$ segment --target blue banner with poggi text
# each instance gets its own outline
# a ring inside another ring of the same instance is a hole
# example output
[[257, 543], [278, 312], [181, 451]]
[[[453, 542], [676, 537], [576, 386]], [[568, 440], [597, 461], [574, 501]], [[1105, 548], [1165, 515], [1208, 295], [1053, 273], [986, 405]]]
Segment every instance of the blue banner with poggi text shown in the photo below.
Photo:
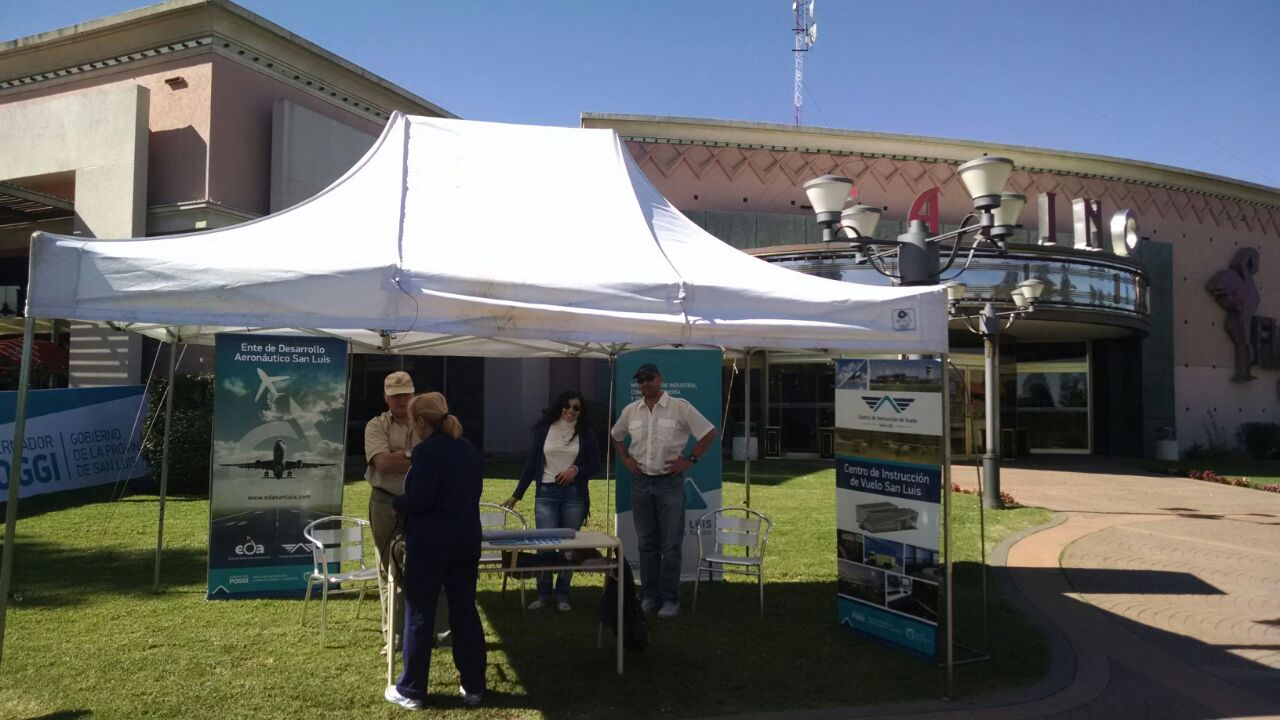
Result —
[[[140, 455], [140, 436], [145, 404], [145, 385], [34, 390], [29, 392], [21, 473], [12, 473], [20, 478], [19, 498], [129, 480], [148, 474], [151, 470]], [[0, 498], [7, 494], [10, 477], [17, 392], [2, 392], [0, 396]]]

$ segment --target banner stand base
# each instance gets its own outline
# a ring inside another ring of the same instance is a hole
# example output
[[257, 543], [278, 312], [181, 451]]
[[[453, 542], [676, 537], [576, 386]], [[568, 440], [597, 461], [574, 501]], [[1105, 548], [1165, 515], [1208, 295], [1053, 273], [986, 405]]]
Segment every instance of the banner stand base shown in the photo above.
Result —
[[[954, 652], [954, 665], [960, 665], [969, 664], [986, 661], [991, 659], [991, 655], [984, 651], [969, 647], [959, 643], [953, 644]], [[934, 665], [941, 668], [946, 666], [945, 660], [941, 660]]]

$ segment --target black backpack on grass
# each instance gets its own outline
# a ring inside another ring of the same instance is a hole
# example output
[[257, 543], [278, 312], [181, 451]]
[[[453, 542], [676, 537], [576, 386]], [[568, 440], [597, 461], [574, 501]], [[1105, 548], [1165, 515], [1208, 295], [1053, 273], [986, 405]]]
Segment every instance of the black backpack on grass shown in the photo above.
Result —
[[[629, 563], [624, 562], [623, 585], [623, 625], [621, 633], [624, 650], [631, 652], [639, 652], [644, 650], [648, 645], [649, 628], [641, 604]], [[600, 621], [618, 636], [617, 619], [617, 602], [618, 584], [612, 575], [607, 575], [600, 610]]]

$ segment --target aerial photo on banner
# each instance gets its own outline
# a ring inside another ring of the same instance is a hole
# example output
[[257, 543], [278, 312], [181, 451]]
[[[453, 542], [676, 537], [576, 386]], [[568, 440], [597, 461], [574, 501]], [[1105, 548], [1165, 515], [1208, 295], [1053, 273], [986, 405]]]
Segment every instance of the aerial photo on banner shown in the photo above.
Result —
[[937, 360], [838, 359], [835, 374], [837, 495], [838, 607], [840, 624], [932, 659], [938, 652], [937, 628], [942, 570], [938, 551], [942, 521], [941, 509], [943, 446], [942, 364]]

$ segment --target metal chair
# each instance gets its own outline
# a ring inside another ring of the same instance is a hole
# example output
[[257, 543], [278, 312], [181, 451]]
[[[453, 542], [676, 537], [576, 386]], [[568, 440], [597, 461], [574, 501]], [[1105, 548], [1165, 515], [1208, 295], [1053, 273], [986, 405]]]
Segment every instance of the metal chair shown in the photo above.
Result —
[[[742, 574], [756, 577], [759, 586], [760, 612], [763, 618], [764, 606], [763, 588], [765, 554], [768, 536], [772, 527], [772, 521], [767, 515], [743, 506], [727, 506], [714, 509], [704, 514], [697, 520], [699, 552], [699, 560], [695, 581], [693, 609], [696, 613], [699, 582], [703, 572], [707, 571], [709, 580], [714, 579], [714, 572]], [[709, 552], [704, 538], [707, 534], [715, 536]], [[741, 512], [744, 517], [732, 517], [729, 512]]]
[[320, 641], [324, 646], [327, 627], [327, 601], [330, 594], [359, 593], [356, 609], [357, 620], [364, 596], [371, 583], [378, 589], [381, 614], [386, 616], [386, 600], [377, 565], [370, 565], [365, 561], [364, 543], [370, 524], [364, 519], [346, 516], [329, 516], [309, 523], [303, 530], [303, 535], [312, 546], [313, 558], [313, 570], [308, 574], [302, 621], [305, 626], [307, 606], [311, 598], [313, 586], [318, 582], [321, 587], [321, 618]]
[[[499, 504], [482, 502], [479, 505], [481, 530], [499, 530], [528, 529], [527, 519], [520, 513]], [[502, 566], [505, 561], [502, 553], [497, 551], [482, 554], [480, 560], [481, 564]], [[525, 606], [525, 591], [523, 577], [517, 576], [521, 597], [521, 605]], [[508, 573], [503, 573], [501, 590], [505, 593], [507, 585]]]

